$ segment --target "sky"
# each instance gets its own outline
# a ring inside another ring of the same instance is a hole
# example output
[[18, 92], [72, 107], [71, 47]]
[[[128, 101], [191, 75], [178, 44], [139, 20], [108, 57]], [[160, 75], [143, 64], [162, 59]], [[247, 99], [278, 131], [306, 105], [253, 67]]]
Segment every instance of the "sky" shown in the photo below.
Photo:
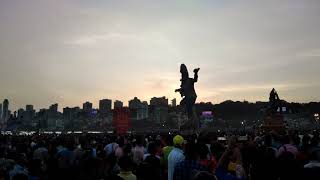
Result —
[[277, 90], [281, 99], [298, 102], [320, 101], [320, 20], [320, 1], [282, 0], [249, 1], [187, 0], [174, 1], [170, 0], [153, 1], [135, 0], [92, 0], [88, 1], [82, 0], [0, 0], [0, 101], [8, 97], [11, 109], [23, 107], [27, 104], [33, 104], [36, 109], [48, 108], [50, 104], [59, 103], [59, 110], [63, 107], [81, 106], [84, 101], [91, 101], [97, 108], [99, 99], [121, 100], [126, 102], [136, 96], [143, 100], [163, 96], [180, 99], [179, 94], [173, 93], [180, 85], [179, 67], [182, 62], [188, 66], [190, 75], [194, 68], [200, 67], [199, 80], [196, 86], [199, 101], [218, 103], [227, 100], [267, 101], [269, 93], [273, 87]]

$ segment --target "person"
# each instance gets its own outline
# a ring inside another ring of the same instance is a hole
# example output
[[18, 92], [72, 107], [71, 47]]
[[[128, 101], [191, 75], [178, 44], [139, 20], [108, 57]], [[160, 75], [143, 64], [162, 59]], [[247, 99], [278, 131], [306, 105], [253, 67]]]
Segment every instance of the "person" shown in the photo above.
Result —
[[143, 142], [141, 138], [137, 138], [136, 142], [136, 146], [133, 148], [132, 152], [133, 156], [133, 160], [135, 164], [139, 165], [143, 160], [144, 153], [144, 149]]
[[173, 180], [173, 177], [176, 164], [184, 160], [185, 158], [184, 153], [182, 149], [183, 149], [184, 139], [181, 135], [176, 135], [173, 139], [174, 148], [173, 148], [168, 157], [168, 180]]
[[280, 147], [277, 153], [277, 157], [279, 157], [285, 153], [289, 152], [290, 153], [295, 157], [297, 156], [299, 151], [298, 151], [297, 147], [293, 145], [293, 141], [291, 137], [290, 139], [290, 136], [286, 135], [287, 136], [284, 136], [282, 140], [283, 140], [283, 146]]
[[120, 173], [117, 175], [125, 180], [135, 180], [137, 179], [135, 175], [133, 174], [131, 170], [132, 166], [133, 163], [131, 158], [129, 156], [123, 155], [125, 156], [120, 157], [118, 163], [120, 167]]
[[198, 144], [199, 148], [200, 162], [203, 166], [208, 167], [210, 173], [214, 173], [214, 172], [216, 168], [217, 162], [215, 158], [209, 151], [209, 149], [207, 145], [202, 143]]
[[118, 147], [119, 146], [116, 142], [116, 137], [114, 136], [112, 136], [110, 140], [110, 143], [105, 146], [104, 149], [106, 153], [106, 156], [108, 156], [114, 153], [115, 151]]
[[194, 180], [218, 180], [216, 176], [212, 174], [209, 174], [211, 173], [204, 171], [200, 171], [202, 172], [198, 172], [193, 179]]
[[115, 152], [115, 155], [118, 159], [123, 156], [124, 152], [123, 151], [125, 145], [125, 141], [123, 137], [121, 137], [120, 139], [119, 137], [118, 143], [118, 147], [116, 148], [114, 154]]
[[160, 180], [161, 178], [161, 173], [160, 158], [156, 155], [158, 151], [158, 144], [154, 142], [150, 142], [148, 146], [148, 154], [150, 155], [146, 156], [146, 157], [144, 161], [144, 172], [141, 173], [145, 174], [143, 176], [144, 179], [149, 179]]
[[235, 137], [231, 137], [228, 143], [228, 146], [224, 153], [220, 159], [216, 170], [216, 174], [215, 174], [219, 180], [244, 180], [245, 178], [245, 172], [243, 167], [242, 166], [242, 158], [239, 147], [237, 146]]
[[29, 173], [26, 164], [27, 166], [27, 158], [25, 154], [23, 153], [19, 153], [21, 154], [18, 154], [16, 159], [16, 163], [13, 168], [9, 173], [10, 180], [14, 179], [15, 176], [20, 176], [18, 175], [23, 176], [21, 175], [26, 176], [28, 177], [28, 173]]
[[172, 136], [168, 136], [166, 139], [166, 145], [167, 146], [163, 147], [162, 152], [163, 152], [162, 161], [163, 164], [162, 165], [163, 173], [166, 177], [167, 179], [168, 167], [168, 157], [170, 153], [173, 149], [174, 148], [173, 143], [173, 138]]
[[185, 147], [185, 159], [177, 164], [174, 170], [174, 180], [192, 180], [198, 172], [203, 171], [208, 171], [208, 168], [200, 164], [200, 151], [198, 146], [193, 142], [188, 142]]
[[320, 150], [316, 150], [311, 153], [311, 159], [308, 163], [304, 165], [304, 170], [303, 177], [305, 177], [307, 179], [314, 180], [320, 177]]

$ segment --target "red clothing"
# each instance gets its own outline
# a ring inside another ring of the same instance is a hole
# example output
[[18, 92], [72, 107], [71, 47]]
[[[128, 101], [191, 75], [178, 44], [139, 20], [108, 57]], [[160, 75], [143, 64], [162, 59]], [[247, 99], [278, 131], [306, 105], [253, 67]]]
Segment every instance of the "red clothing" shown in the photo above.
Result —
[[212, 173], [214, 173], [217, 166], [217, 162], [215, 157], [213, 156], [211, 156], [210, 159], [211, 160], [205, 159], [200, 160], [200, 164], [206, 167], [208, 167], [209, 171]]

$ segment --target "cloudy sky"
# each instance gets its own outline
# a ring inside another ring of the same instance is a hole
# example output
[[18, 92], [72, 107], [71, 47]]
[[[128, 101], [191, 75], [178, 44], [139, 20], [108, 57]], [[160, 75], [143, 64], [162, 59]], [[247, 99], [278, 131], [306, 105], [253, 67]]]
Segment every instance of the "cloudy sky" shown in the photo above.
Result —
[[0, 0], [0, 99], [9, 98], [12, 110], [32, 103], [38, 109], [56, 102], [61, 106], [79, 106], [85, 101], [92, 101], [96, 107], [98, 100], [104, 98], [118, 99], [126, 102], [135, 95], [145, 101], [154, 96], [180, 97], [173, 91], [180, 85], [179, 63], [186, 63], [190, 71], [197, 66], [201, 68], [197, 85], [198, 101], [210, 101], [217, 103], [228, 99], [256, 101], [267, 100], [269, 91], [274, 87], [278, 90], [280, 97], [289, 101], [306, 102], [320, 100], [320, 1], [282, 0], [249, 1], [187, 0], [175, 1], [109, 0], [56, 0]]

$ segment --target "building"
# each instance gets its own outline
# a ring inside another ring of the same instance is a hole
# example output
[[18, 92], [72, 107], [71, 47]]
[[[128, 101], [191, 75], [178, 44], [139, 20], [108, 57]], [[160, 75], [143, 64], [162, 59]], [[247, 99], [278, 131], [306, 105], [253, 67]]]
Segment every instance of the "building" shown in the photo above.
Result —
[[[28, 126], [26, 127], [30, 126], [33, 120], [35, 115], [35, 111], [33, 105], [26, 105], [26, 109], [23, 113], [22, 121], [23, 119], [23, 125]], [[19, 111], [21, 112], [20, 113], [18, 112], [18, 116], [20, 116], [19, 114], [21, 114], [23, 109]]]
[[50, 106], [48, 111], [47, 114], [47, 128], [50, 130], [55, 130], [58, 126], [58, 121], [61, 121], [62, 117], [61, 113], [59, 112], [58, 111], [58, 104], [54, 104]]
[[18, 121], [22, 121], [24, 116], [24, 112], [25, 112], [23, 108], [19, 108], [21, 109], [18, 109], [18, 113], [17, 117]]
[[85, 102], [84, 104], [83, 102], [83, 110], [86, 112], [90, 112], [92, 110], [93, 104], [89, 102]]
[[146, 101], [142, 102], [136, 96], [135, 98], [131, 100], [128, 102], [131, 115], [130, 117], [132, 121], [137, 121], [145, 119], [149, 118], [148, 117], [148, 103]]
[[160, 124], [166, 124], [166, 120], [167, 121], [169, 116], [169, 112], [168, 99], [164, 97], [153, 97], [150, 101], [150, 117], [155, 123]]
[[102, 99], [104, 100], [100, 100], [99, 103], [99, 112], [102, 117], [106, 117], [112, 114], [112, 100], [108, 99]]
[[164, 96], [162, 97], [153, 97], [150, 101], [150, 106], [168, 106], [168, 99]]
[[114, 109], [118, 108], [122, 108], [123, 106], [123, 102], [116, 100], [114, 103]]
[[171, 103], [172, 107], [176, 107], [177, 106], [176, 103], [176, 98], [172, 99]]
[[2, 118], [2, 104], [0, 102], [0, 122]]
[[71, 130], [69, 129], [73, 130], [76, 126], [76, 122], [79, 112], [80, 114], [80, 109], [79, 107], [75, 107], [71, 108], [68, 107], [64, 108], [63, 107], [63, 112], [64, 126], [65, 128]]
[[49, 111], [54, 112], [52, 113], [57, 113], [58, 111], [58, 104], [56, 104], [58, 103], [54, 104], [49, 107]]
[[8, 120], [10, 115], [9, 112], [9, 103], [8, 99], [6, 99], [3, 101], [3, 105], [1, 106], [3, 106], [2, 115], [2, 122], [4, 122], [4, 123], [8, 121], [6, 120]]
[[121, 107], [123, 108], [118, 108], [113, 110], [113, 119], [112, 124], [115, 129], [117, 134], [123, 134], [127, 133], [130, 128], [131, 128], [130, 117], [130, 109], [127, 107]]
[[39, 130], [47, 129], [48, 125], [48, 109], [41, 109], [36, 113], [36, 117], [35, 118], [37, 122], [38, 127], [38, 131]]

